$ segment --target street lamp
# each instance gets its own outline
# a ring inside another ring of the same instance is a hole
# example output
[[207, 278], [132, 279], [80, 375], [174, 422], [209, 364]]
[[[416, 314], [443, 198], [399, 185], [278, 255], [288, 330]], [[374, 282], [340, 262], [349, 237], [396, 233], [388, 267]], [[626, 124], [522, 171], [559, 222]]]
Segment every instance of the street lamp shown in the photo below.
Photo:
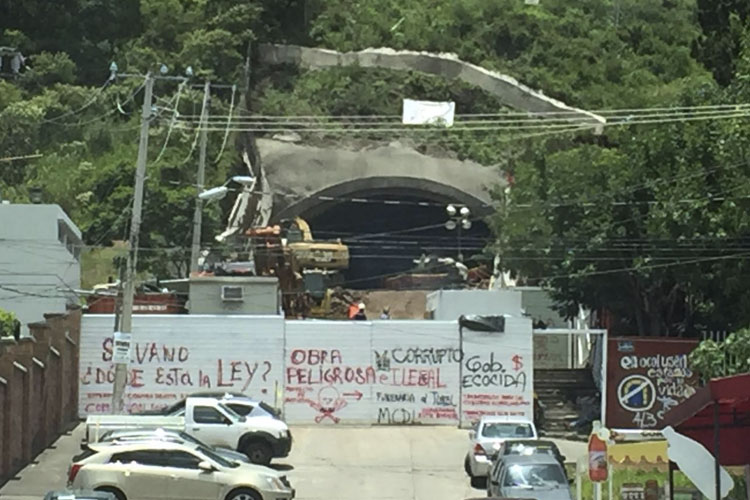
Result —
[[225, 197], [229, 190], [228, 185], [231, 181], [242, 185], [244, 190], [252, 191], [256, 181], [256, 177], [247, 175], [249, 176], [234, 176], [229, 179], [221, 186], [211, 188], [198, 193], [196, 203], [196, 209], [193, 224], [193, 234], [191, 250], [191, 272], [198, 271], [198, 262], [200, 255], [200, 249], [202, 222], [201, 212], [202, 208], [202, 203], [215, 200], [219, 200]]
[[198, 194], [198, 198], [203, 201], [219, 200], [225, 197], [229, 190], [227, 186], [230, 182], [235, 182], [244, 186], [245, 187], [249, 186], [252, 188], [256, 178], [252, 176], [233, 176], [221, 186], [216, 187], [205, 190]]
[[452, 204], [446, 205], [446, 212], [449, 218], [445, 223], [445, 227], [447, 231], [457, 230], [458, 254], [458, 261], [463, 263], [463, 255], [461, 249], [461, 230], [469, 230], [472, 226], [471, 220], [469, 218], [471, 211], [467, 206], [463, 205], [456, 206]]

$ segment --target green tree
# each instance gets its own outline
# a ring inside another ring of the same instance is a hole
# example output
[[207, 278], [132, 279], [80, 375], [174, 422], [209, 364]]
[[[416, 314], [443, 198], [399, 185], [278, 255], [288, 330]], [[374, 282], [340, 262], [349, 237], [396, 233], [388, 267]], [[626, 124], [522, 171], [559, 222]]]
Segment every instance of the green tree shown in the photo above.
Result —
[[[750, 165], [746, 159], [750, 139], [740, 119], [711, 122], [679, 123], [655, 126], [633, 126], [606, 133], [605, 147], [594, 143], [556, 149], [533, 147], [513, 164], [516, 184], [504, 201], [506, 207], [494, 220], [499, 248], [507, 267], [530, 281], [552, 287], [562, 311], [572, 316], [580, 305], [612, 313], [620, 321], [614, 326], [616, 332], [646, 335], [686, 335], [705, 328], [738, 328], [750, 320], [742, 308], [735, 307], [750, 300], [741, 282], [750, 277], [743, 243], [750, 220], [747, 215]], [[719, 101], [726, 96], [713, 88], [700, 88], [684, 96], [683, 105], [711, 95]]]
[[750, 373], [750, 329], [744, 328], [732, 333], [722, 342], [717, 342], [711, 339], [704, 340], [699, 345], [690, 355], [689, 362], [692, 369], [701, 378], [704, 383], [713, 378]]

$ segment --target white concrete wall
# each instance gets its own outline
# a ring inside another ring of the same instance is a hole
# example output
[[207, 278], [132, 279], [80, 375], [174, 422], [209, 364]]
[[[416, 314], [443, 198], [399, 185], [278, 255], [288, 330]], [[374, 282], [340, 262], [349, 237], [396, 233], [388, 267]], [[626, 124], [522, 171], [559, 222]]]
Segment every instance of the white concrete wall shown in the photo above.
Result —
[[456, 321], [461, 315], [505, 315], [518, 316], [522, 309], [522, 292], [511, 290], [439, 290], [428, 295], [427, 306], [428, 311], [434, 311], [434, 320]]
[[[530, 319], [507, 317], [505, 333], [490, 334], [465, 331], [461, 335], [456, 321], [284, 321], [281, 317], [172, 315], [134, 316], [134, 346], [125, 408], [132, 410], [160, 407], [197, 390], [222, 390], [242, 392], [283, 408], [287, 422], [298, 424], [468, 424], [484, 414], [510, 414], [532, 418], [532, 336]], [[82, 325], [81, 348], [80, 415], [104, 413], [110, 410], [113, 375], [111, 349], [112, 315], [84, 315]]]
[[[283, 367], [281, 354], [284, 348], [284, 322], [281, 316], [212, 316], [187, 315], [134, 315], [133, 320], [133, 342], [125, 403], [126, 411], [139, 411], [163, 407], [195, 391], [222, 391], [241, 392], [275, 404], [277, 398], [276, 391], [282, 381]], [[82, 319], [79, 410], [81, 415], [110, 412], [114, 371], [112, 359], [112, 340], [114, 320], [113, 315], [84, 315]]]
[[58, 205], [0, 205], [0, 307], [15, 313], [23, 325], [22, 335], [28, 334], [27, 323], [43, 321], [45, 313], [65, 313], [67, 303], [78, 303], [77, 296], [70, 290], [80, 288], [80, 262], [58, 239], [58, 222], [62, 221], [67, 226], [76, 240], [75, 244], [80, 251], [80, 232]]

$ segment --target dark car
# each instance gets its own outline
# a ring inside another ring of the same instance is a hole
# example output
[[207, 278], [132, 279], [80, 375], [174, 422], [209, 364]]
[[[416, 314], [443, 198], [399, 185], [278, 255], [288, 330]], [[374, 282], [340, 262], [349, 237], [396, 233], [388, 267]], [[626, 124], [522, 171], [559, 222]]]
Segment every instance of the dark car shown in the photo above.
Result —
[[560, 451], [556, 444], [552, 441], [546, 440], [507, 440], [500, 449], [497, 454], [493, 456], [493, 460], [502, 460], [504, 457], [514, 455], [549, 455], [553, 456], [564, 466], [566, 458]]
[[116, 496], [112, 493], [107, 491], [70, 491], [67, 490], [63, 491], [53, 491], [49, 492], [45, 495], [44, 500], [117, 500]]

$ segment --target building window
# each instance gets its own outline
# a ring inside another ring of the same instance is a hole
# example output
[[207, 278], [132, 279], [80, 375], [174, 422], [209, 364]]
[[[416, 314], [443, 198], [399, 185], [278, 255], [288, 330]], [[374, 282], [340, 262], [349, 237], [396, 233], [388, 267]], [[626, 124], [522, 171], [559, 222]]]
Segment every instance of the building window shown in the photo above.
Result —
[[241, 286], [222, 286], [222, 300], [227, 301], [243, 301], [243, 290]]

